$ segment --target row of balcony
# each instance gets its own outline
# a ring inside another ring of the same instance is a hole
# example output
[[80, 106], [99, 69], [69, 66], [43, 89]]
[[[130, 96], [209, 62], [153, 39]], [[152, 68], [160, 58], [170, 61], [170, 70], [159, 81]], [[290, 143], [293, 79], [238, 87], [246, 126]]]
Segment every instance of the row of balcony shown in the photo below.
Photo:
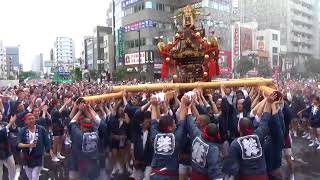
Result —
[[313, 29], [301, 26], [293, 26], [292, 29], [294, 31], [301, 33], [312, 35], [314, 34]]
[[291, 38], [291, 41], [297, 43], [312, 45], [314, 44], [312, 39], [311, 39], [304, 37], [305, 38], [301, 37], [293, 36], [295, 37]]
[[291, 17], [292, 21], [298, 21], [302, 23], [311, 25], [312, 26], [314, 22], [313, 23], [313, 19], [305, 16], [299, 15], [297, 15], [293, 13], [292, 12]]
[[292, 49], [294, 53], [295, 52], [305, 54], [312, 55], [313, 53], [312, 49], [310, 48], [301, 48], [295, 47]]
[[294, 10], [307, 14], [312, 16], [314, 14], [312, 9], [309, 8], [301, 5], [301, 4], [292, 3], [291, 8]]

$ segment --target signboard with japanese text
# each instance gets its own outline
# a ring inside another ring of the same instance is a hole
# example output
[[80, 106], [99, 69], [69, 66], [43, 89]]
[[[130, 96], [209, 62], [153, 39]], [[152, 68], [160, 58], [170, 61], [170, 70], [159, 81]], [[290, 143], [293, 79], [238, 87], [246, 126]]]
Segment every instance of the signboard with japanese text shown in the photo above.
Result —
[[145, 20], [137, 22], [124, 26], [124, 32], [127, 32], [134, 31], [146, 28], [154, 27], [156, 23], [155, 21], [151, 20]]
[[137, 53], [125, 54], [125, 65], [134, 65], [145, 64], [146, 60], [146, 55], [145, 57], [146, 53], [144, 52], [140, 52], [140, 63], [139, 60], [139, 53]]
[[252, 29], [248, 28], [241, 27], [240, 30], [240, 41], [241, 43], [240, 48], [241, 52], [243, 52], [247, 50], [253, 50], [253, 40], [252, 36], [253, 38], [253, 33]]
[[122, 7], [122, 8], [126, 8], [130, 6], [135, 4], [136, 3], [144, 1], [142, 0], [123, 0], [121, 1]]
[[123, 45], [124, 47], [123, 42], [123, 31], [121, 27], [119, 30], [118, 28], [118, 44], [117, 42], [118, 50], [119, 62], [117, 63], [124, 63], [122, 62], [124, 55], [124, 50]]
[[234, 27], [233, 40], [233, 56], [238, 59], [239, 59], [240, 53], [240, 39], [239, 26], [237, 23]]

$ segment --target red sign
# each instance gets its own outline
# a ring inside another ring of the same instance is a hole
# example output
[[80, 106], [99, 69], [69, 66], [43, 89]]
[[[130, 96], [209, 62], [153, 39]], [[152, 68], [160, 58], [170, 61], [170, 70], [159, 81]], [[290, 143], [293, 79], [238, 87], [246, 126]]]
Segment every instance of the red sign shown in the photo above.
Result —
[[260, 50], [264, 50], [265, 48], [264, 42], [263, 41], [259, 41], [258, 44], [258, 49]]
[[234, 28], [234, 33], [233, 37], [234, 35], [233, 40], [234, 38], [233, 47], [233, 55], [237, 58], [239, 58], [240, 54], [239, 39], [239, 26], [237, 23]]
[[241, 27], [240, 30], [240, 37], [241, 47], [240, 45], [241, 52], [245, 51], [246, 50], [252, 50], [253, 48], [252, 40], [252, 36], [253, 34], [252, 29], [246, 28]]
[[227, 51], [221, 50], [219, 54], [219, 59], [220, 73], [223, 75], [227, 75], [229, 78], [230, 74], [232, 77], [232, 62], [231, 51]]

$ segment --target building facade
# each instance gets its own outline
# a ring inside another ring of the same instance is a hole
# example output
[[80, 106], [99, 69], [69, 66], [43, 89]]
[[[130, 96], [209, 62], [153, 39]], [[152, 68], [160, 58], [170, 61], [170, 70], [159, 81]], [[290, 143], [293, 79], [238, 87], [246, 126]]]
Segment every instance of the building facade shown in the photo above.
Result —
[[[87, 69], [93, 69], [93, 60], [94, 40], [93, 36], [87, 36], [85, 37], [84, 38], [84, 54], [83, 52], [84, 56], [84, 68]], [[89, 67], [90, 64], [90, 68]]]
[[305, 70], [304, 65], [305, 61], [316, 56], [317, 52], [315, 36], [318, 28], [317, 24], [318, 20], [318, 14], [316, 6], [317, 0], [267, 0], [269, 1], [261, 0], [248, 0], [244, 1], [238, 0], [240, 18], [240, 22], [253, 21], [257, 21], [259, 24], [259, 29], [272, 29], [279, 30], [281, 34], [281, 40], [280, 38], [281, 45], [286, 46], [287, 54], [288, 67], [296, 67], [300, 73]]
[[0, 79], [7, 79], [6, 66], [6, 48], [4, 46], [2, 41], [0, 39]]
[[89, 69], [91, 69], [90, 67], [99, 71], [100, 73], [105, 71], [105, 54], [104, 52], [105, 48], [105, 44], [104, 37], [108, 34], [112, 34], [112, 27], [98, 26], [94, 28], [93, 43], [94, 41], [93, 58], [93, 64], [89, 64]]
[[44, 73], [44, 65], [43, 54], [41, 53], [37, 55], [36, 55], [33, 60], [32, 65], [32, 71], [34, 71], [40, 73], [40, 74]]
[[20, 59], [18, 58], [20, 58], [19, 53], [19, 48], [18, 46], [16, 47], [6, 47], [6, 55], [8, 60], [8, 58], [11, 59], [11, 62], [13, 69], [18, 69], [20, 63], [19, 62]]
[[70, 71], [73, 67], [73, 64], [75, 60], [75, 48], [73, 39], [68, 37], [57, 37], [55, 42], [54, 45], [54, 59], [58, 64], [59, 66], [63, 66], [66, 71]]
[[[232, 8], [230, 0], [172, 0], [168, 1], [162, 0], [114, 0], [114, 13], [113, 10], [112, 2], [107, 12], [107, 26], [114, 25], [115, 39], [114, 43], [116, 51], [114, 51], [115, 57], [115, 62], [116, 66], [124, 66], [127, 70], [127, 71], [142, 77], [142, 79], [149, 79], [160, 78], [161, 66], [163, 60], [157, 52], [157, 37], [163, 36], [166, 43], [174, 41], [174, 35], [179, 28], [179, 23], [173, 18], [177, 12], [179, 10], [188, 4], [193, 4], [194, 7], [201, 8], [202, 15], [198, 19], [198, 25], [204, 27], [207, 36], [214, 34], [220, 37], [221, 45], [221, 49], [228, 54], [231, 50], [231, 28], [230, 28]], [[140, 61], [139, 58], [139, 50], [140, 52]], [[113, 50], [109, 48], [109, 52]]]

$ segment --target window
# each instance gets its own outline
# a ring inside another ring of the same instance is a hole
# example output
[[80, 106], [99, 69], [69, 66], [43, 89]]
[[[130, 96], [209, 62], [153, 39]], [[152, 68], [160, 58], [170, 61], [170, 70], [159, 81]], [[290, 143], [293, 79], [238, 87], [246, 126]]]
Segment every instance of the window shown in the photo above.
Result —
[[140, 42], [141, 46], [145, 46], [146, 44], [146, 38], [141, 38]]
[[148, 9], [152, 9], [153, 8], [152, 3], [152, 1], [146, 1], [145, 4], [145, 8]]
[[138, 47], [139, 45], [139, 40], [137, 39], [135, 40], [134, 41], [135, 47]]
[[272, 40], [277, 41], [278, 39], [278, 35], [276, 34], [272, 34]]
[[144, 3], [139, 3], [141, 4], [138, 4], [134, 6], [134, 11], [133, 9], [134, 13], [135, 13], [140, 11], [144, 9], [145, 5], [144, 7]]
[[277, 47], [273, 47], [272, 50], [273, 53], [278, 53], [278, 48]]
[[130, 42], [130, 48], [134, 48], [134, 41], [132, 39]]
[[264, 40], [264, 36], [258, 36], [257, 35], [256, 40], [262, 40], [260, 41]]
[[278, 55], [274, 55], [272, 56], [273, 60], [272, 58], [273, 66], [277, 66], [278, 64]]
[[165, 8], [164, 4], [158, 3], [156, 5], [156, 10], [160, 11], [164, 11], [165, 9]]

